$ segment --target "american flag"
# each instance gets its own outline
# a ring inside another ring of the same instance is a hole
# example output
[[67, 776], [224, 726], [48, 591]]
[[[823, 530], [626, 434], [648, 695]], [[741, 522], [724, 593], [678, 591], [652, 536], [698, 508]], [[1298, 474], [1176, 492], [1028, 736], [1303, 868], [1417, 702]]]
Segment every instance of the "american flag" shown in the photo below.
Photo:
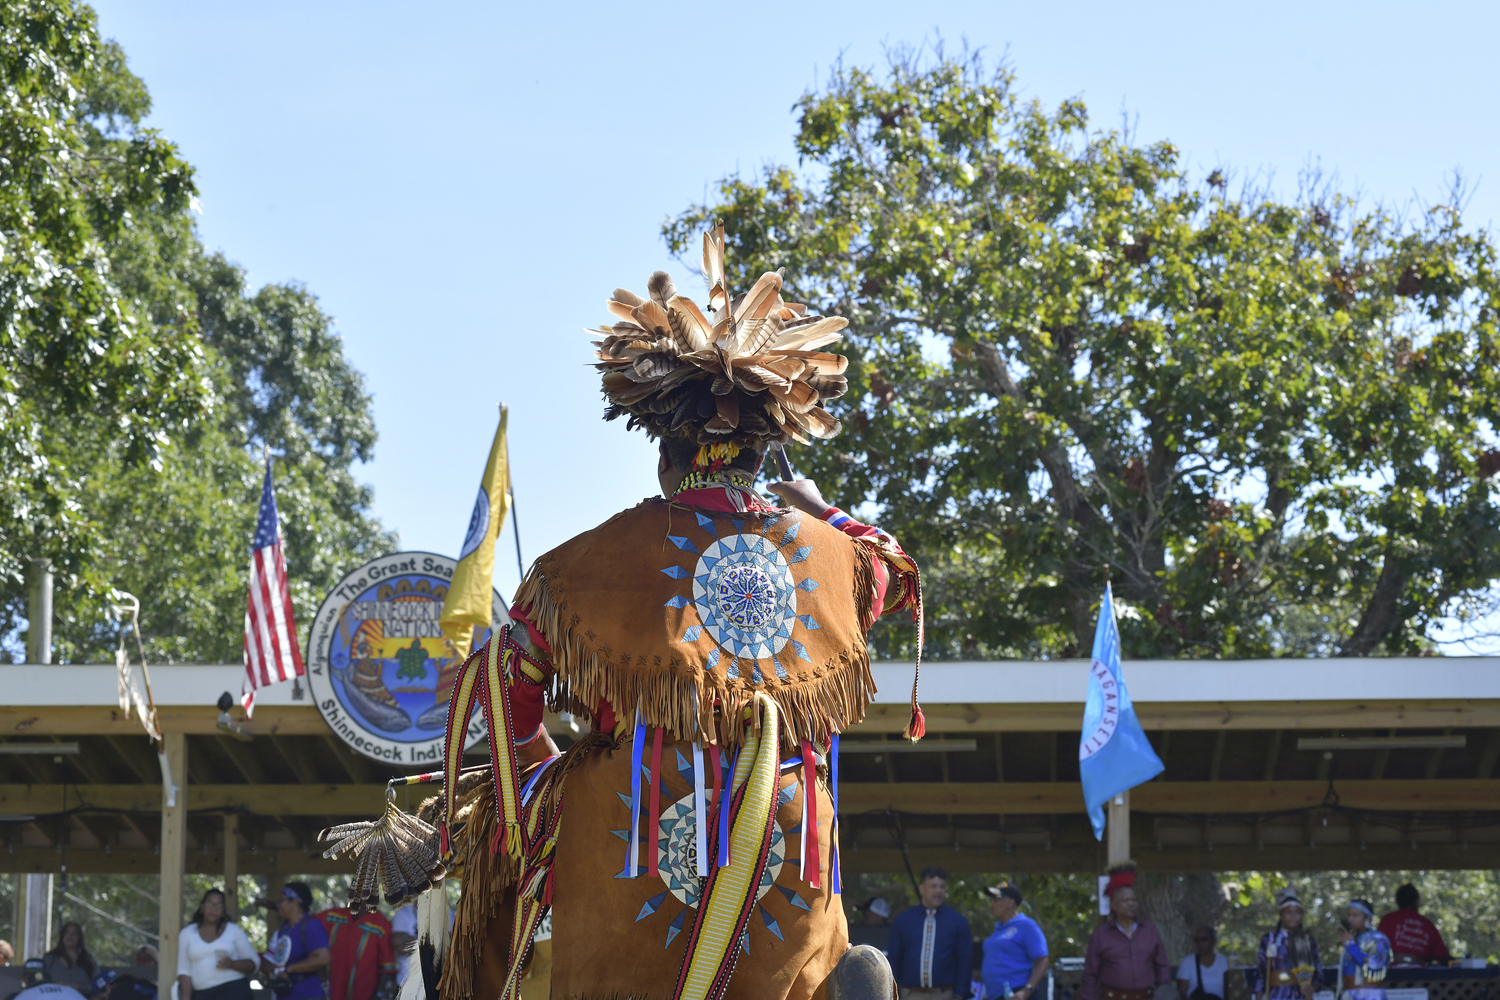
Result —
[[245, 655], [246, 675], [242, 691], [242, 703], [248, 716], [253, 713], [255, 691], [260, 688], [306, 674], [299, 646], [286, 569], [270, 466], [268, 461], [260, 506], [258, 523], [252, 546], [249, 577], [249, 591], [245, 624]]

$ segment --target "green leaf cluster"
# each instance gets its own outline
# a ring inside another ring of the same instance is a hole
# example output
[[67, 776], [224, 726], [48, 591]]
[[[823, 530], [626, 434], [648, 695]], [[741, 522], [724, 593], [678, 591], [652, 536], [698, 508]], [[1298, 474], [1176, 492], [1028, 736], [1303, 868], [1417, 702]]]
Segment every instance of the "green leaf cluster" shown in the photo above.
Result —
[[26, 603], [24, 561], [49, 557], [58, 575], [54, 660], [108, 662], [118, 629], [107, 608], [112, 587], [140, 597], [148, 657], [155, 662], [238, 662], [241, 652], [249, 554], [267, 448], [273, 455], [288, 568], [299, 619], [306, 624], [325, 590], [347, 567], [395, 545], [369, 514], [370, 491], [355, 480], [351, 466], [370, 457], [375, 439], [370, 399], [315, 296], [297, 284], [269, 285], [252, 294], [239, 267], [201, 247], [193, 220], [194, 176], [174, 145], [142, 125], [151, 100], [117, 44], [99, 39], [91, 9], [71, 0], [0, 0], [0, 63], [5, 104], [0, 116], [0, 484], [0, 655], [18, 660]]
[[[774, 165], [720, 182], [713, 199], [667, 220], [663, 235], [674, 252], [689, 254], [701, 229], [723, 218], [739, 283], [784, 266], [789, 295], [849, 319], [850, 393], [835, 409], [845, 429], [830, 445], [796, 449], [794, 460], [842, 504], [878, 517], [926, 569], [928, 655], [955, 657], [1053, 657], [1088, 651], [1105, 581], [1112, 580], [1128, 653], [1137, 656], [1236, 657], [1427, 652], [1435, 619], [1471, 609], [1500, 574], [1500, 512], [1495, 503], [1500, 358], [1494, 240], [1465, 227], [1452, 204], [1409, 217], [1365, 206], [1312, 177], [1291, 202], [1250, 187], [1233, 197], [1222, 172], [1190, 178], [1176, 147], [1091, 128], [1080, 100], [1050, 108], [1018, 98], [1010, 71], [940, 54], [931, 59], [898, 53], [885, 73], [843, 67], [798, 103], [800, 169]], [[875, 640], [884, 653], [910, 653], [912, 630], [886, 627]]]

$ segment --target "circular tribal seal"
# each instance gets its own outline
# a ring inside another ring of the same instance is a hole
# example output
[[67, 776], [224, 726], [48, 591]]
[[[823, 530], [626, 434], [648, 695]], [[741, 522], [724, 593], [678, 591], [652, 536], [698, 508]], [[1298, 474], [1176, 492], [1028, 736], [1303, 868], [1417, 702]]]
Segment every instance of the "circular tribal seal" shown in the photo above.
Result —
[[[335, 586], [319, 608], [309, 634], [307, 684], [314, 702], [333, 732], [361, 754], [399, 766], [440, 766], [449, 701], [460, 662], [440, 626], [441, 611], [456, 565], [451, 558], [427, 552], [403, 552], [383, 556], [350, 572]], [[487, 734], [481, 714], [469, 721], [465, 744], [473, 745]], [[497, 626], [509, 620], [499, 594], [492, 595], [492, 620]], [[476, 641], [483, 642], [490, 633], [482, 629]]]
[[790, 639], [796, 618], [796, 585], [786, 559], [775, 545], [760, 535], [738, 534], [715, 540], [700, 556], [694, 574], [693, 601], [704, 628], [729, 655], [751, 659], [768, 659], [780, 652]]

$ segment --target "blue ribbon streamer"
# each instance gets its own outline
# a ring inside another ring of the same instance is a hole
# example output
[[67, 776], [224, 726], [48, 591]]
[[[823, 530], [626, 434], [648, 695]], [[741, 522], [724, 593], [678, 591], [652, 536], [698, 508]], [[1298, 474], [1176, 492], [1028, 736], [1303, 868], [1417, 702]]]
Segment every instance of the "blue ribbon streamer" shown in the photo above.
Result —
[[719, 845], [718, 868], [726, 867], [730, 864], [729, 843], [729, 805], [733, 797], [732, 784], [740, 748], [736, 748], [734, 759], [730, 764], [728, 777], [724, 780], [719, 807]]
[[642, 756], [644, 747], [646, 729], [638, 708], [632, 743], [631, 760], [631, 818], [625, 870], [620, 877], [637, 878], [639, 857], [639, 829]]

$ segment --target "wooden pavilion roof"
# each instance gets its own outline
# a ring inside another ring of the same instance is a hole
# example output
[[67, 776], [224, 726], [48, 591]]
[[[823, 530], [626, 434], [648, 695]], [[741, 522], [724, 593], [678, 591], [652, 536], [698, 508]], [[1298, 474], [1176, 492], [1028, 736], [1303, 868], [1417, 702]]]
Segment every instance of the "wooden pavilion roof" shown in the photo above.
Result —
[[[1127, 662], [1125, 675], [1141, 719], [1167, 771], [1131, 794], [1132, 844], [1142, 868], [1168, 871], [1351, 868], [1500, 868], [1500, 657], [1410, 659]], [[933, 863], [958, 871], [1098, 871], [1104, 856], [1083, 812], [1076, 751], [1087, 665], [1084, 661], [924, 664], [922, 697], [930, 735], [914, 749], [900, 740], [911, 676], [909, 664], [876, 665], [880, 695], [866, 722], [845, 736], [841, 796], [843, 864], [847, 871], [900, 871], [903, 844], [913, 867]], [[387, 779], [405, 772], [355, 753], [329, 730], [310, 701], [295, 699], [291, 684], [262, 693], [245, 743], [217, 729], [219, 693], [239, 690], [241, 666], [152, 667], [153, 686], [163, 730], [187, 734], [187, 870], [217, 873], [224, 867], [225, 816], [233, 815], [239, 871], [284, 874], [347, 870], [348, 861], [324, 861], [315, 839], [320, 827], [379, 812]], [[162, 773], [138, 721], [125, 718], [117, 704], [114, 666], [0, 666], [0, 744], [78, 744], [78, 753], [0, 753], [0, 833], [13, 871], [156, 872], [159, 866]], [[1299, 741], [1319, 737], [1386, 741], [1372, 748], [1299, 749]], [[1447, 746], [1390, 744], [1390, 737], [1421, 737]], [[548, 724], [564, 743], [573, 733], [555, 716]], [[422, 790], [400, 792], [414, 806]]]

